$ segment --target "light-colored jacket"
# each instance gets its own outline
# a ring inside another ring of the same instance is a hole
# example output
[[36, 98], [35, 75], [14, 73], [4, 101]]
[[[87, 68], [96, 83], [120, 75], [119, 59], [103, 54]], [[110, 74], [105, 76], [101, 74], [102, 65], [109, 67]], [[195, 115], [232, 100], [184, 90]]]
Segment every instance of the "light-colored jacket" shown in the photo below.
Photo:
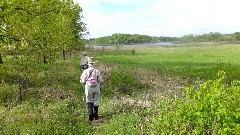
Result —
[[[89, 68], [83, 71], [83, 72], [80, 78], [80, 82], [84, 84], [85, 84], [85, 89], [86, 101], [87, 103], [91, 102], [94, 103], [94, 106], [98, 106], [100, 101], [101, 86], [100, 86], [103, 81], [102, 77], [99, 70], [93, 67], [93, 64], [89, 63]], [[89, 76], [90, 79], [91, 76], [88, 75], [91, 73], [93, 76], [92, 77], [97, 78], [97, 82], [98, 82], [96, 87], [91, 87], [89, 86], [87, 81]], [[93, 71], [92, 74], [91, 71], [92, 71]]]
[[92, 75], [97, 78], [98, 85], [99, 84], [103, 82], [103, 79], [99, 70], [93, 67], [89, 67], [88, 69], [84, 70], [80, 78], [80, 82], [83, 84], [86, 84], [87, 86], [87, 79], [88, 79], [91, 72], [92, 71], [93, 71], [91, 75]]

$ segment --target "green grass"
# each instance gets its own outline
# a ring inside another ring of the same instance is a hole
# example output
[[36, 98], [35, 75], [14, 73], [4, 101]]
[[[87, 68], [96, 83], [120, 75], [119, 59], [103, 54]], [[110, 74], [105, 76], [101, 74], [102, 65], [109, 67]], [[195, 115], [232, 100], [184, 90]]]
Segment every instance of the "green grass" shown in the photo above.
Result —
[[[23, 89], [23, 99], [19, 101], [19, 94], [18, 85], [12, 85], [12, 82], [14, 82], [14, 76], [4, 73], [9, 78], [5, 80], [2, 88], [0, 88], [1, 95], [0, 97], [1, 101], [0, 116], [0, 134], [70, 134], [88, 134], [92, 132], [92, 126], [90, 126], [87, 117], [86, 108], [86, 104], [84, 100], [85, 95], [84, 94], [83, 86], [79, 82], [79, 78], [81, 74], [81, 70], [78, 66], [79, 62], [79, 58], [76, 54], [75, 59], [68, 59], [65, 61], [59, 60], [52, 64], [40, 64], [35, 67], [30, 79], [28, 83], [28, 89]], [[13, 79], [10, 84], [8, 80]], [[11, 73], [11, 69], [7, 71]]]
[[[1, 98], [0, 107], [0, 134], [102, 134], [115, 132], [124, 133], [131, 133], [132, 129], [130, 127], [127, 131], [116, 128], [124, 123], [128, 125], [128, 121], [135, 124], [135, 119], [131, 120], [126, 119], [131, 113], [137, 111], [121, 104], [114, 105], [114, 89], [118, 88], [120, 83], [124, 83], [119, 92], [121, 95], [130, 94], [137, 97], [137, 91], [131, 91], [133, 86], [130, 83], [137, 87], [140, 86], [146, 88], [148, 87], [134, 80], [132, 74], [125, 73], [117, 70], [113, 70], [109, 73], [106, 74], [105, 78], [113, 78], [118, 77], [117, 80], [105, 80], [102, 92], [102, 99], [99, 110], [101, 118], [96, 124], [88, 122], [87, 106], [85, 101], [84, 86], [79, 82], [79, 78], [82, 72], [79, 66], [80, 60], [79, 54], [75, 53], [74, 57], [65, 61], [59, 60], [51, 64], [41, 64], [36, 66], [31, 76], [31, 80], [29, 82], [28, 89], [24, 90], [23, 99], [19, 101], [19, 86], [8, 82], [8, 80], [14, 79], [16, 77], [5, 74], [9, 78], [4, 83], [2, 88], [0, 88], [0, 100]], [[114, 129], [109, 130], [110, 127], [111, 129], [115, 121]], [[133, 133], [137, 133], [137, 128], [135, 128]], [[93, 130], [97, 128], [99, 130]]]
[[[131, 53], [131, 49], [124, 49], [120, 51], [109, 51], [111, 52], [106, 51], [103, 53], [99, 54], [100, 60], [105, 63], [114, 64], [119, 64], [128, 67], [146, 68], [158, 71], [161, 74], [165, 74], [173, 76], [180, 76], [184, 78], [192, 78], [213, 79], [219, 70], [223, 70], [227, 72], [227, 77], [233, 77], [230, 79], [235, 79], [240, 77], [236, 73], [240, 73], [238, 68], [240, 64], [240, 52], [239, 54], [240, 49], [240, 45], [230, 45], [200, 46], [194, 45], [196, 46], [180, 46], [158, 47], [149, 47], [135, 48], [137, 54], [133, 55]], [[234, 73], [232, 73], [234, 69]]]
[[[155, 93], [159, 94], [170, 91], [174, 93], [173, 88], [185, 83], [180, 82], [180, 84], [171, 81], [177, 77], [188, 78], [194, 79], [198, 77], [205, 80], [215, 78], [218, 71], [222, 70], [226, 71], [226, 78], [222, 81], [226, 81], [230, 84], [234, 80], [239, 78], [239, 69], [240, 61], [239, 46], [222, 45], [220, 46], [188, 46], [154, 47], [134, 48], [137, 52], [132, 55], [132, 48], [119, 50], [105, 50], [104, 54], [97, 49], [93, 54], [100, 63], [111, 64], [109, 71], [105, 71], [103, 66], [102, 71], [104, 79], [104, 84], [102, 88], [102, 98], [99, 109], [100, 115], [100, 119], [91, 123], [88, 120], [87, 107], [85, 101], [84, 88], [79, 82], [79, 78], [82, 72], [79, 66], [80, 58], [79, 52], [75, 53], [72, 58], [65, 61], [59, 60], [51, 64], [38, 65], [35, 69], [36, 71], [30, 76], [32, 79], [29, 83], [28, 88], [24, 93], [23, 100], [19, 101], [18, 86], [8, 82], [8, 80], [16, 78], [15, 74], [8, 74], [10, 71], [3, 73], [9, 78], [3, 82], [4, 87], [0, 88], [0, 134], [103, 134], [148, 134], [153, 133], [157, 134], [166, 128], [165, 133], [173, 133], [171, 129], [175, 128], [174, 133], [181, 133], [179, 128], [188, 127], [182, 133], [191, 133], [193, 130], [191, 123], [196, 123], [196, 128], [201, 127], [202, 120], [205, 120], [206, 125], [212, 122], [211, 116], [209, 120], [204, 118], [214, 113], [221, 115], [218, 125], [221, 133], [234, 133], [239, 129], [237, 124], [239, 121], [239, 102], [236, 97], [239, 96], [239, 82], [234, 85], [225, 94], [218, 90], [219, 85], [223, 91], [230, 86], [223, 83], [205, 83], [200, 89], [206, 91], [210, 89], [213, 91], [205, 96], [204, 93], [196, 93], [201, 96], [191, 98], [198, 103], [195, 107], [196, 113], [191, 108], [191, 104], [182, 104], [185, 99], [172, 99], [169, 97], [154, 97]], [[139, 80], [146, 75], [152, 75], [148, 78], [160, 77], [164, 83], [156, 82], [162, 87], [153, 88], [148, 79], [141, 81]], [[231, 112], [223, 111], [229, 107], [223, 102], [222, 98], [232, 104]], [[208, 127], [203, 130], [195, 130], [195, 132], [202, 133], [212, 133], [212, 129]], [[214, 110], [205, 109], [206, 111], [201, 110], [202, 100], [206, 106], [213, 106]], [[150, 108], [143, 106], [143, 101], [148, 101], [155, 104]], [[199, 111], [203, 113], [204, 119], [199, 119], [194, 120]], [[199, 87], [190, 87], [188, 92], [195, 92]], [[231, 114], [231, 118], [237, 117], [236, 121], [232, 119], [224, 119], [229, 116], [225, 112]], [[231, 123], [221, 124], [227, 120], [232, 120], [229, 122], [235, 122], [233, 127]], [[172, 76], [172, 78], [165, 78], [162, 75]], [[180, 119], [186, 115], [187, 119]], [[180, 107], [189, 107], [188, 110]], [[228, 131], [221, 130], [223, 124], [224, 129]], [[174, 106], [180, 106], [175, 108], [170, 108]], [[219, 106], [215, 105], [216, 100]], [[181, 116], [176, 116], [176, 112]], [[235, 115], [234, 110], [238, 112]], [[230, 95], [229, 99], [226, 95]], [[139, 102], [135, 101], [141, 101], [139, 107]], [[191, 120], [189, 124], [188, 118]]]
[[10, 110], [6, 110], [6, 109], [1, 112], [1, 122], [0, 133], [3, 134], [66, 134], [70, 133], [77, 134], [79, 133], [86, 134], [93, 129], [89, 126], [84, 114], [85, 108], [79, 102], [68, 99], [64, 100], [57, 100], [49, 102], [42, 101], [34, 104], [26, 102], [18, 106], [13, 108]]
[[108, 124], [105, 124], [100, 127], [97, 130], [96, 128], [96, 132], [97, 134], [106, 135], [127, 135], [125, 134], [138, 135], [143, 133], [141, 132], [139, 122], [141, 119], [139, 115], [135, 113], [122, 113], [118, 115], [113, 115], [114, 118], [110, 120]]

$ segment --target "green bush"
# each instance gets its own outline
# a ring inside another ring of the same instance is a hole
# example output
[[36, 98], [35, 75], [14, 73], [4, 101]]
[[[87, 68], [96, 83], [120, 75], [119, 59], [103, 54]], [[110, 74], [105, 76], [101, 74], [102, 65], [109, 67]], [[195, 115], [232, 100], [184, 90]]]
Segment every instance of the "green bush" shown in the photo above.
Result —
[[219, 78], [215, 80], [209, 80], [197, 88], [191, 87], [186, 88], [184, 98], [177, 98], [173, 99], [169, 98], [165, 98], [162, 103], [160, 103], [158, 110], [152, 110], [151, 113], [155, 114], [151, 122], [147, 123], [152, 131], [157, 134], [159, 133], [166, 134], [238, 134], [240, 130], [240, 103], [239, 99], [240, 95], [240, 81], [233, 81], [232, 86], [227, 86], [222, 82], [224, 82], [225, 74], [223, 71], [218, 73]]
[[134, 49], [132, 49], [131, 52], [132, 55], [135, 55], [136, 54], [136, 50]]
[[225, 77], [224, 81], [229, 84], [233, 81], [231, 80], [239, 80], [239, 78], [240, 70], [238, 65], [230, 64], [231, 63], [226, 64], [220, 63], [217, 68], [218, 70], [222, 70], [225, 71], [226, 75], [226, 79]]

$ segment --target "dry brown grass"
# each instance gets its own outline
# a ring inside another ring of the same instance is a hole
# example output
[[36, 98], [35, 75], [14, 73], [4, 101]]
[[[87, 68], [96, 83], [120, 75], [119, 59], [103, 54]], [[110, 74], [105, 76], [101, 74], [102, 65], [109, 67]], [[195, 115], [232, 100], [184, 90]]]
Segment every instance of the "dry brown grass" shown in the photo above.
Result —
[[[114, 90], [114, 94], [115, 94], [112, 100], [111, 101], [114, 106], [119, 107], [126, 106], [129, 108], [148, 108], [158, 104], [156, 103], [161, 97], [172, 96], [180, 96], [186, 85], [188, 85], [186, 81], [179, 77], [172, 77], [164, 75], [161, 75], [155, 71], [143, 69], [134, 69], [135, 76], [136, 80], [141, 82], [143, 84], [150, 86], [150, 89], [143, 92], [136, 98], [134, 98], [128, 95], [120, 95], [118, 89]], [[117, 66], [111, 65], [106, 65], [98, 63], [97, 67], [101, 72], [104, 78], [104, 79], [108, 79], [106, 77], [108, 73], [112, 70], [117, 69]]]
[[69, 89], [69, 91], [57, 89], [43, 88], [41, 89], [39, 94], [41, 99], [47, 100], [52, 99], [65, 99], [70, 97], [74, 97], [75, 93], [74, 91], [70, 91]]

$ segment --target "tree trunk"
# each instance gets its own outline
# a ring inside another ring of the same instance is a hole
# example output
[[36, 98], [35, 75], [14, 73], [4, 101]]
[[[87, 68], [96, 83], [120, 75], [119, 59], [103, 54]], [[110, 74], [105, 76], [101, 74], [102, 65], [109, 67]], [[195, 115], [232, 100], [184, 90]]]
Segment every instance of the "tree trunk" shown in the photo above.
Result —
[[23, 98], [22, 93], [23, 88], [22, 79], [18, 78], [18, 82], [19, 88], [18, 87], [19, 91], [19, 101], [22, 101]]
[[22, 101], [23, 99], [22, 93], [22, 89], [20, 85], [19, 90], [19, 100]]
[[0, 64], [3, 64], [2, 54], [0, 52]]
[[47, 62], [46, 57], [44, 55], [43, 58], [44, 64], [48, 63]]
[[62, 55], [64, 61], [65, 59], [65, 52], [63, 48], [63, 54]]

